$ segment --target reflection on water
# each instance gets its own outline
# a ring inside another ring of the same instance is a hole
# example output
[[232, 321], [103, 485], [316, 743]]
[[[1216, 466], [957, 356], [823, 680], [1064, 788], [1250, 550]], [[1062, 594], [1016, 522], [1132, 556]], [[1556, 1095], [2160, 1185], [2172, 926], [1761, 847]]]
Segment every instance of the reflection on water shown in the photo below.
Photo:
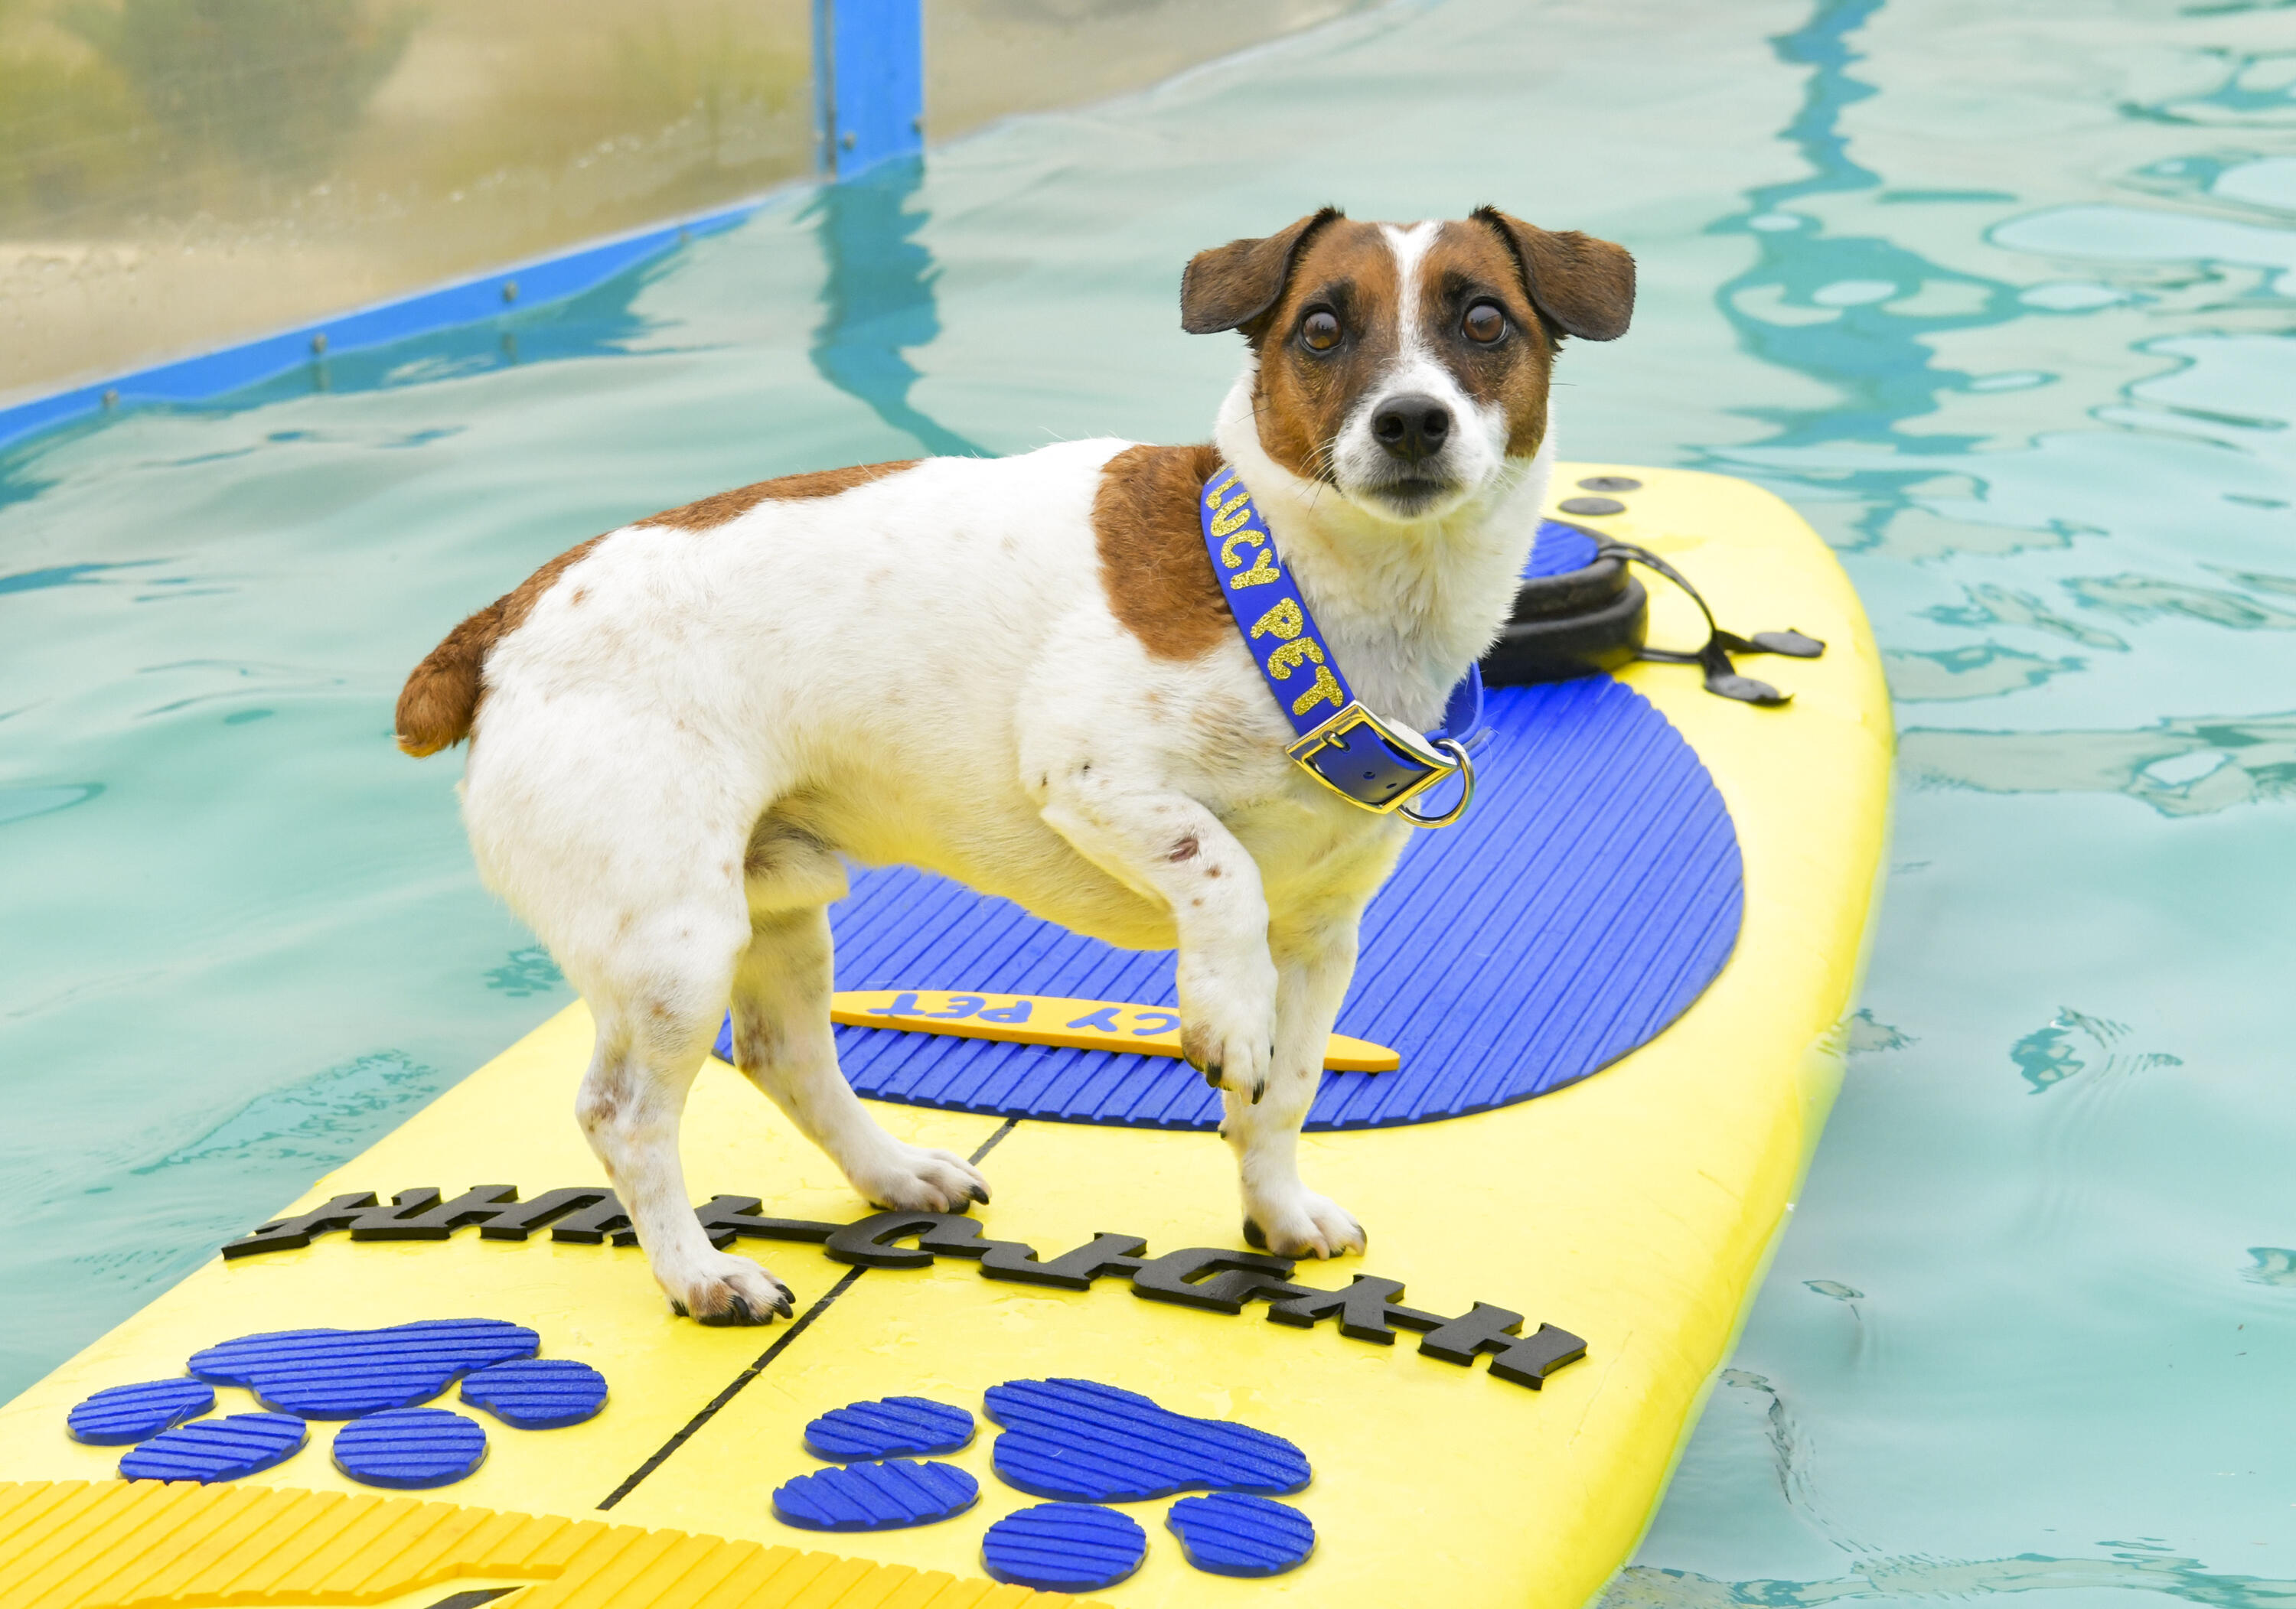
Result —
[[1902, 1049], [1918, 1042], [1917, 1036], [1909, 1034], [1894, 1025], [1879, 1021], [1869, 1009], [1862, 1008], [1851, 1015], [1845, 1050], [1850, 1056], [1863, 1056]]
[[[920, 376], [904, 354], [928, 346], [941, 334], [933, 289], [938, 272], [928, 249], [914, 237], [929, 219], [915, 200], [924, 176], [922, 159], [882, 163], [859, 178], [818, 190], [799, 216], [815, 226], [824, 262], [820, 317], [809, 354], [818, 373], [932, 453], [978, 455], [983, 449], [912, 406], [908, 395]], [[684, 254], [675, 250], [562, 302], [340, 355], [316, 353], [304, 368], [185, 410], [216, 413], [264, 408], [295, 396], [434, 386], [509, 368], [619, 355], [661, 331], [638, 307], [649, 287], [679, 270]], [[134, 566], [79, 562], [0, 576], [0, 593], [95, 583], [108, 572]], [[45, 484], [32, 473], [43, 446], [35, 442], [0, 454], [0, 502], [31, 496]], [[430, 429], [371, 445], [417, 447], [454, 433]], [[103, 427], [100, 419], [66, 429], [85, 435]], [[311, 439], [310, 432], [292, 432], [275, 439]], [[244, 456], [258, 450], [249, 445], [223, 456]]]
[[2252, 1265], [2243, 1271], [2243, 1278], [2253, 1283], [2286, 1288], [2296, 1288], [2296, 1250], [2279, 1247], [2258, 1246], [2248, 1248]]
[[1603, 1609], [1719, 1609], [1737, 1605], [1759, 1605], [1766, 1609], [1797, 1609], [1849, 1599], [1959, 1598], [1993, 1593], [2099, 1590], [2155, 1592], [2218, 1609], [2276, 1609], [2296, 1603], [2296, 1581], [2216, 1573], [2200, 1562], [2129, 1544], [2125, 1550], [2099, 1557], [2055, 1557], [2039, 1555], [1971, 1561], [1890, 1557], [1866, 1561], [1853, 1572], [1826, 1580], [1718, 1580], [1691, 1572], [1635, 1566], [1622, 1572], [1601, 1601]]
[[[2296, 127], [2296, 50], [2253, 50], [2226, 48], [2209, 53], [2221, 62], [2219, 81], [2207, 90], [2124, 108], [2128, 116], [2153, 118], [2164, 123], [2210, 126]], [[2253, 11], [2288, 10], [2287, 0], [2228, 0], [2218, 4], [2202, 1], [2185, 9], [2188, 14], [2202, 16]]]
[[924, 164], [921, 156], [881, 164], [858, 178], [824, 188], [807, 213], [816, 218], [828, 274], [821, 297], [824, 313], [810, 349], [813, 362], [824, 379], [868, 404], [885, 422], [912, 436], [931, 454], [981, 455], [981, 449], [914, 408], [907, 399], [919, 377], [903, 350], [926, 347], [941, 333], [932, 290], [936, 271], [928, 249], [912, 238], [926, 221], [924, 211], [907, 205], [922, 185]]
[[1989, 642], [1934, 650], [1890, 650], [1883, 658], [1892, 696], [1898, 703], [1987, 698], [2040, 686], [2053, 675], [2082, 669], [2086, 662], [2077, 657], [2050, 657]]
[[2161, 1067], [2183, 1066], [2180, 1058], [2156, 1052], [2133, 1052], [2124, 1047], [2131, 1029], [2125, 1024], [2091, 1016], [2069, 1009], [2061, 1009], [2048, 1025], [2024, 1037], [2010, 1049], [2010, 1058], [2034, 1094], [2040, 1093], [2077, 1074], [2087, 1074], [2092, 1081]]
[[214, 1127], [133, 1171], [141, 1175], [193, 1163], [250, 1164], [301, 1161], [328, 1167], [342, 1157], [348, 1139], [373, 1131], [381, 1123], [406, 1114], [439, 1091], [448, 1082], [438, 1069], [419, 1064], [402, 1051], [383, 1050], [329, 1068], [300, 1082], [263, 1094]]
[[[1749, 351], [1763, 360], [1819, 380], [1833, 395], [1816, 407], [1752, 411], [1775, 428], [1771, 437], [1753, 446], [1716, 453], [1714, 467], [1742, 474], [1750, 463], [1775, 470], [1800, 465], [1848, 470], [1833, 479], [1876, 505], [1867, 528], [1878, 529], [1906, 486], [1931, 478], [1932, 470], [1848, 464], [1825, 450], [1836, 444], [1887, 443], [1903, 422], [1935, 412], [1940, 393], [1967, 388], [1976, 377], [1938, 367], [1927, 339], [1942, 331], [1981, 328], [2006, 322], [2021, 313], [2013, 287], [1937, 263], [1883, 235], [1836, 234], [1795, 204], [1838, 192], [1880, 189], [1882, 179], [1853, 159], [1840, 122], [1842, 111], [1876, 93], [1849, 70], [1858, 57], [1849, 43], [1883, 0], [1820, 0], [1807, 25], [1774, 41], [1780, 61], [1812, 68], [1801, 109], [1783, 132], [1809, 163], [1807, 176], [1751, 191], [1745, 209], [1716, 221], [1714, 233], [1747, 234], [1756, 248], [1755, 264], [1721, 287], [1715, 299]], [[1926, 450], [1951, 453], [1975, 445], [1972, 437], [1924, 437]]]
[[153, 560], [139, 560], [126, 564], [87, 562], [62, 565], [0, 576], [0, 594], [37, 591], [54, 587], [99, 584], [99, 578], [113, 570], [140, 568], [157, 562]]
[[2062, 584], [2079, 603], [2136, 625], [2166, 615], [2178, 615], [2236, 630], [2285, 630], [2296, 625], [2296, 614], [2224, 590], [2196, 586], [2144, 576], [2126, 574], [2119, 576], [2069, 578]]
[[1900, 780], [1917, 788], [1967, 788], [1989, 793], [2121, 793], [2168, 816], [2202, 815], [2254, 802], [2296, 803], [2296, 712], [2243, 716], [2171, 717], [2136, 731], [1994, 731], [1909, 728], [1899, 734]]
[[516, 999], [553, 994], [564, 985], [564, 977], [545, 947], [529, 944], [512, 952], [502, 966], [490, 969], [484, 977], [488, 989]]
[[104, 791], [102, 784], [79, 784], [24, 788], [0, 789], [0, 825], [29, 819], [82, 804]]
[[[321, 393], [348, 394], [427, 386], [518, 367], [621, 355], [656, 331], [636, 306], [648, 287], [677, 266], [685, 249], [678, 248], [558, 302], [521, 311], [509, 307], [491, 320], [454, 326], [348, 352], [314, 351], [307, 362], [267, 380], [197, 403], [140, 403], [138, 411], [206, 415], [237, 413]], [[39, 466], [58, 442], [96, 436], [112, 422], [109, 415], [95, 415], [0, 447], [0, 505], [29, 500], [53, 484]], [[124, 565], [82, 563], [0, 576], [0, 594], [46, 586], [83, 584]], [[434, 427], [385, 434], [362, 445], [387, 450], [418, 448], [455, 434], [455, 427]], [[253, 455], [265, 445], [327, 439], [318, 431], [288, 431], [178, 463]]]
[[1993, 624], [2027, 627], [2070, 641], [2091, 649], [2125, 652], [2129, 645], [2124, 639], [2110, 632], [2058, 614], [2034, 593], [1996, 584], [1965, 584], [1963, 588], [1965, 605], [1938, 605], [1923, 611], [1925, 617], [1943, 624], [1973, 628]]

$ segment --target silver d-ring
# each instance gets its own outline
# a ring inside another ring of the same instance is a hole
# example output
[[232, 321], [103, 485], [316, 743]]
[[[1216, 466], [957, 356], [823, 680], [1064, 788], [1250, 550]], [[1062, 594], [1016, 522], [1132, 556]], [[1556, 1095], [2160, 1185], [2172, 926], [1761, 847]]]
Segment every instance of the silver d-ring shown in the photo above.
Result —
[[1463, 785], [1461, 796], [1454, 807], [1439, 817], [1424, 816], [1415, 812], [1407, 804], [1398, 807], [1398, 813], [1414, 826], [1427, 829], [1443, 828], [1456, 823], [1463, 817], [1472, 802], [1475, 789], [1475, 775], [1472, 762], [1466, 749], [1455, 739], [1438, 739], [1433, 746], [1439, 750], [1447, 751], [1455, 759]]

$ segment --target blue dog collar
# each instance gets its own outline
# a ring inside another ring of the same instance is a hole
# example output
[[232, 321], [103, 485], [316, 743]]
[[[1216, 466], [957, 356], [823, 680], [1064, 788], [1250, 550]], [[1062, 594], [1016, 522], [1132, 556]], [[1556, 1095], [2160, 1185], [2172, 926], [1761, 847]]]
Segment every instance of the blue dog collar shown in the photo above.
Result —
[[[1446, 827], [1461, 819], [1473, 796], [1473, 772], [1465, 742], [1480, 723], [1483, 692], [1478, 666], [1472, 666], [1447, 700], [1443, 727], [1425, 736], [1382, 719], [1354, 698], [1293, 578], [1284, 567], [1272, 533], [1233, 468], [1223, 466], [1205, 486], [1199, 513], [1208, 552], [1239, 632], [1275, 698], [1299, 735], [1285, 752], [1322, 785], [1362, 808], [1379, 813], [1399, 813], [1414, 826]], [[1409, 807], [1412, 801], [1454, 776], [1463, 781], [1459, 802], [1441, 816], [1423, 815]]]

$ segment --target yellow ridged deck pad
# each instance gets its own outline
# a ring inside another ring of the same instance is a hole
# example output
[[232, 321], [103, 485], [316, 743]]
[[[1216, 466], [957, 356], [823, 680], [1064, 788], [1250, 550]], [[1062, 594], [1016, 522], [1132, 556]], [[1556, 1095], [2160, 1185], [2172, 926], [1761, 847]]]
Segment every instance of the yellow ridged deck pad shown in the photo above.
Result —
[[455, 1507], [450, 1504], [275, 1488], [149, 1482], [36, 1482], [0, 1484], [0, 1603], [11, 1609], [191, 1609], [226, 1605], [339, 1605], [393, 1609], [411, 1595], [531, 1583], [504, 1609], [1107, 1609], [1096, 1601], [757, 1542]]

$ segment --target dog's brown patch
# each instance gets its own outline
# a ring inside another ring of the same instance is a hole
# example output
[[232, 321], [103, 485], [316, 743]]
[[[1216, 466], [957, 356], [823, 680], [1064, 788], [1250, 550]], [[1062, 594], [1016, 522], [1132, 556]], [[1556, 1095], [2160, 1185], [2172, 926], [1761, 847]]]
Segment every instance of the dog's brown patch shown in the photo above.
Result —
[[828, 498], [914, 468], [919, 461], [910, 460], [808, 472], [778, 478], [725, 492], [633, 522], [638, 525], [701, 531], [724, 525], [766, 501], [802, 501]]
[[[1419, 319], [1423, 339], [1471, 398], [1484, 406], [1497, 405], [1509, 421], [1508, 456], [1526, 458], [1537, 453], [1548, 429], [1548, 401], [1555, 346], [1547, 325], [1534, 308], [1513, 254], [1498, 233], [1472, 222], [1445, 224], [1421, 260]], [[1485, 300], [1497, 304], [1506, 314], [1507, 332], [1488, 346], [1467, 338], [1464, 325], [1468, 310]]]
[[395, 723], [398, 746], [409, 755], [422, 758], [463, 740], [469, 733], [476, 714], [484, 656], [500, 634], [507, 597], [488, 605], [458, 623], [410, 674], [396, 704]]
[[1276, 301], [1293, 269], [1293, 259], [1301, 243], [1327, 224], [1342, 216], [1336, 208], [1325, 207], [1265, 239], [1242, 239], [1197, 254], [1184, 270], [1181, 294], [1183, 330], [1194, 334], [1241, 328], [1256, 341], [1261, 321]]
[[1092, 515], [1104, 590], [1115, 617], [1156, 657], [1172, 659], [1195, 658], [1234, 634], [1233, 620], [1204, 546], [1198, 505], [1205, 486], [1222, 462], [1215, 446], [1134, 446], [1117, 454], [1103, 467]]
[[468, 738], [483, 694], [482, 665], [496, 642], [523, 624], [542, 595], [604, 537], [594, 536], [546, 562], [511, 592], [463, 620], [415, 668], [402, 689], [394, 717], [398, 747], [411, 755], [423, 758]]
[[[1261, 445], [1278, 463], [1302, 478], [1330, 483], [1329, 452], [1351, 409], [1397, 355], [1400, 279], [1395, 253], [1379, 225], [1336, 219], [1317, 229], [1293, 262], [1292, 275], [1253, 342], [1261, 354], [1255, 402]], [[1327, 352], [1310, 351], [1299, 339], [1301, 323], [1317, 310], [1335, 314], [1343, 331], [1339, 345]]]
[[1523, 288], [1544, 316], [1563, 333], [1595, 340], [1611, 340], [1625, 334], [1629, 325], [1636, 292], [1636, 268], [1631, 254], [1614, 243], [1573, 231], [1548, 232], [1488, 207], [1478, 208], [1472, 217], [1504, 239], [1514, 257]]
[[[599, 535], [578, 544], [542, 565], [513, 591], [460, 622], [411, 674], [398, 701], [395, 722], [398, 747], [411, 755], [426, 757], [469, 737], [483, 695], [483, 665], [494, 644], [523, 625], [542, 596], [603, 537]], [[632, 523], [701, 532], [721, 526], [764, 502], [825, 499], [898, 473], [920, 461], [910, 460], [786, 476], [723, 493]]]

